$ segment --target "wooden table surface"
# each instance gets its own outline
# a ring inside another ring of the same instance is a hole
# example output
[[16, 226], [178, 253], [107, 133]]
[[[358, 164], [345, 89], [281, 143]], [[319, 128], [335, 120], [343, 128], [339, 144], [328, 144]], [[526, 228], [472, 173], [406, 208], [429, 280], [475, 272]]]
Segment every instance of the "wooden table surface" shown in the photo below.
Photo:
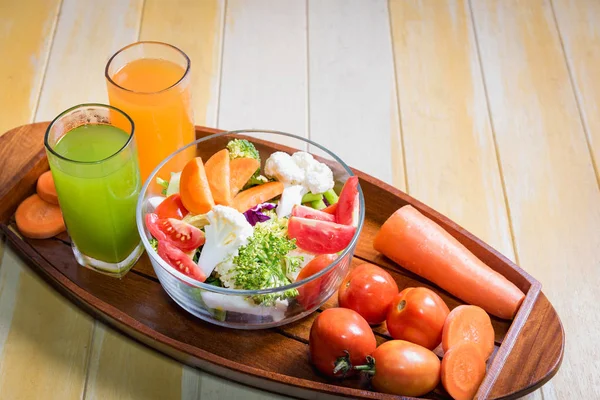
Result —
[[[530, 396], [536, 399], [600, 399], [600, 350], [595, 344], [600, 327], [600, 199], [598, 167], [600, 143], [600, 0], [591, 0], [213, 0], [0, 0], [0, 132], [28, 122], [49, 120], [68, 107], [83, 102], [108, 102], [103, 74], [108, 57], [124, 45], [139, 40], [161, 40], [181, 47], [192, 59], [195, 123], [225, 129], [260, 128], [280, 130], [306, 136], [328, 147], [353, 166], [397, 186], [463, 225], [534, 275], [560, 315], [567, 335], [564, 362], [555, 379]], [[283, 398], [183, 366], [134, 342], [84, 314], [40, 280], [2, 239], [0, 249], [0, 399], [152, 399]]]

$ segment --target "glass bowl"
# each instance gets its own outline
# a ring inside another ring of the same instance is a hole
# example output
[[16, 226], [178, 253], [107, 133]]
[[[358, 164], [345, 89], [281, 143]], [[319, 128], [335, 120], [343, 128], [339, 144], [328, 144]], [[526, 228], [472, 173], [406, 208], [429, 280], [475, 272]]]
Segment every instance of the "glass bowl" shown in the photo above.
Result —
[[[250, 140], [260, 153], [263, 171], [265, 161], [274, 151], [285, 151], [291, 154], [296, 151], [308, 151], [320, 161], [328, 165], [333, 172], [335, 184], [334, 190], [339, 194], [344, 182], [353, 174], [349, 167], [336, 155], [322, 146], [304, 138], [283, 132], [256, 130], [245, 130], [215, 134], [199, 139], [173, 153], [157, 166], [143, 186], [137, 205], [136, 214], [137, 226], [144, 246], [157, 276], [163, 288], [173, 300], [188, 312], [206, 321], [222, 326], [240, 329], [261, 329], [284, 325], [302, 318], [313, 312], [335, 293], [349, 269], [354, 252], [364, 221], [364, 197], [359, 185], [359, 219], [357, 229], [348, 247], [341, 251], [337, 259], [320, 272], [305, 279], [281, 287], [258, 290], [238, 290], [202, 283], [183, 274], [166, 263], [152, 248], [149, 241], [151, 236], [144, 223], [146, 214], [154, 210], [153, 199], [161, 195], [162, 188], [155, 183], [157, 175], [165, 178], [172, 172], [179, 172], [187, 160], [194, 156], [194, 152], [205, 161], [213, 154], [225, 148], [229, 140], [236, 138], [244, 138]], [[257, 305], [251, 300], [253, 296], [282, 293], [294, 288], [308, 298], [301, 303], [295, 297], [276, 301], [274, 305]]]

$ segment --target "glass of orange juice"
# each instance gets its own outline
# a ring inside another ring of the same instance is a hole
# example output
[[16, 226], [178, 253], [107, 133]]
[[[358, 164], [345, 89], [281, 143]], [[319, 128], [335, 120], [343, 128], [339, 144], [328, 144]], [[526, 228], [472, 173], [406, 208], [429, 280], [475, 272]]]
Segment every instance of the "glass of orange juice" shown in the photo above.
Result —
[[[129, 45], [118, 51], [108, 60], [105, 70], [110, 105], [126, 112], [134, 121], [136, 128], [135, 138], [138, 151], [139, 167], [142, 180], [146, 180], [157, 165], [174, 151], [195, 140], [195, 136], [190, 88], [190, 60], [184, 52], [174, 46], [159, 42], [138, 42]], [[193, 157], [195, 149], [190, 148], [188, 153], [180, 155], [181, 163], [175, 163], [172, 168], [181, 170], [187, 160]], [[169, 171], [160, 171], [158, 176], [166, 180], [170, 179]]]

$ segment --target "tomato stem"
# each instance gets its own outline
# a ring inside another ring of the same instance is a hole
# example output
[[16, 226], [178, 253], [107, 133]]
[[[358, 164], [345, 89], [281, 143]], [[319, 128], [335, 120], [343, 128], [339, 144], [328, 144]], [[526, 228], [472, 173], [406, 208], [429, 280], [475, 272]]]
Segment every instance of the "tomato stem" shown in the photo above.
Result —
[[371, 376], [375, 375], [376, 371], [375, 360], [373, 357], [367, 355], [366, 360], [367, 364], [366, 365], [362, 365], [354, 366], [353, 369], [359, 371], [360, 371]]
[[348, 371], [352, 370], [352, 365], [350, 361], [350, 356], [348, 351], [344, 350], [345, 355], [340, 357], [336, 359], [335, 366], [333, 370], [333, 374], [335, 375], [339, 373], [340, 371], [342, 374], [342, 378], [345, 377], [348, 372]]

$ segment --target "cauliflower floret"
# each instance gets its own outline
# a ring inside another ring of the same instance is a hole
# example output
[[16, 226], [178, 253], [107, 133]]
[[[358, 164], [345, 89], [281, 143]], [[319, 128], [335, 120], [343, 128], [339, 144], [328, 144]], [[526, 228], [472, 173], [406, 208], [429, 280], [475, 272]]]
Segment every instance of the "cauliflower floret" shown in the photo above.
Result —
[[265, 164], [265, 174], [269, 177], [274, 178], [283, 183], [288, 185], [301, 184], [305, 181], [305, 171], [296, 164], [290, 155], [284, 152], [275, 152], [270, 155]]
[[206, 214], [209, 224], [205, 228], [206, 241], [200, 255], [198, 264], [206, 276], [210, 275], [217, 264], [228, 258], [235, 256], [240, 246], [247, 244], [248, 238], [252, 236], [254, 229], [248, 222], [242, 213], [230, 207], [218, 205], [213, 207], [211, 211]]
[[227, 259], [221, 262], [215, 267], [215, 271], [219, 274], [219, 277], [224, 287], [231, 288], [235, 288], [235, 272], [232, 270], [236, 267], [233, 261], [233, 257], [228, 257]]
[[290, 215], [295, 204], [301, 204], [302, 197], [307, 193], [308, 193], [308, 189], [303, 185], [293, 185], [285, 187], [281, 195], [276, 211], [278, 217], [282, 218]]
[[333, 173], [327, 165], [317, 162], [306, 171], [305, 186], [314, 194], [323, 193], [330, 189], [334, 187]]
[[306, 171], [310, 169], [314, 164], [318, 163], [311, 154], [303, 151], [299, 151], [294, 153], [291, 157], [294, 162], [301, 168]]

